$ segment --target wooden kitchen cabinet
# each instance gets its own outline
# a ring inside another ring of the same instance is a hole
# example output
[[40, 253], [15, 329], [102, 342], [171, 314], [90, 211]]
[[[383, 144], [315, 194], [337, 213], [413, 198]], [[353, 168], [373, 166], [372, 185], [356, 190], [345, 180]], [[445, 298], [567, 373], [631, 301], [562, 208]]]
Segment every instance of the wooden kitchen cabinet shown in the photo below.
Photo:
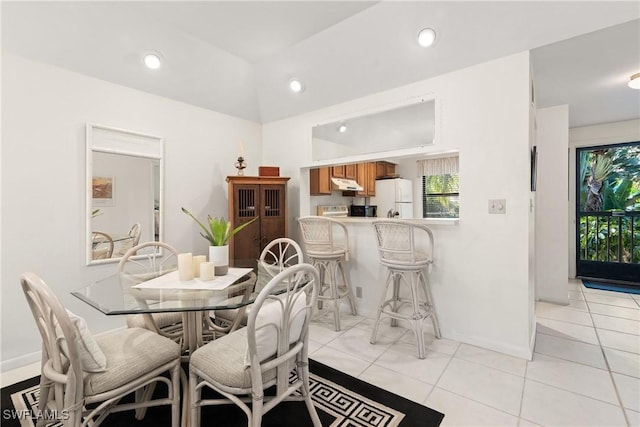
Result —
[[331, 175], [332, 177], [341, 178], [346, 178], [346, 176], [345, 165], [338, 165], [336, 166], [332, 166], [331, 169]]
[[285, 177], [266, 177], [228, 176], [229, 214], [233, 227], [236, 227], [258, 217], [257, 220], [234, 236], [229, 243], [230, 265], [242, 266], [244, 261], [251, 263], [255, 263], [264, 247], [272, 240], [288, 236], [287, 223], [287, 181], [291, 178]]
[[[365, 197], [375, 196], [375, 181], [377, 177], [377, 172], [378, 162], [361, 163], [317, 168], [310, 169], [310, 195], [314, 196], [321, 195], [331, 195], [331, 177], [352, 179], [356, 181], [363, 187], [363, 191], [343, 191], [343, 196], [354, 197], [354, 196]], [[391, 169], [395, 174], [395, 164], [389, 163], [394, 167]]]
[[367, 173], [366, 188], [367, 196], [376, 196], [376, 190], [375, 186], [376, 182], [376, 162], [370, 162], [366, 164]]
[[396, 164], [390, 162], [384, 161], [377, 161], [376, 164], [376, 178], [380, 178], [395, 177], [395, 170]]
[[310, 170], [310, 195], [331, 195], [331, 167], [323, 167], [321, 168], [314, 168]]
[[367, 163], [357, 163], [357, 175], [356, 180], [363, 188], [363, 190], [356, 193], [357, 196], [368, 197], [375, 196], [376, 162], [369, 162]]
[[357, 164], [349, 164], [344, 166], [345, 172], [345, 178], [355, 180], [357, 179]]

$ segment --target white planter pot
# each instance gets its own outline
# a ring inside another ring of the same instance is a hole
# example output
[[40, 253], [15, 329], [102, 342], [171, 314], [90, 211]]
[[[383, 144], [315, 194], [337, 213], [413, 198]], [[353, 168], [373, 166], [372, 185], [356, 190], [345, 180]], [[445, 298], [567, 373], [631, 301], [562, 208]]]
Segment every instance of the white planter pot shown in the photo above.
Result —
[[209, 246], [209, 262], [214, 263], [215, 275], [220, 276], [227, 274], [229, 265], [229, 248], [228, 244], [223, 246]]

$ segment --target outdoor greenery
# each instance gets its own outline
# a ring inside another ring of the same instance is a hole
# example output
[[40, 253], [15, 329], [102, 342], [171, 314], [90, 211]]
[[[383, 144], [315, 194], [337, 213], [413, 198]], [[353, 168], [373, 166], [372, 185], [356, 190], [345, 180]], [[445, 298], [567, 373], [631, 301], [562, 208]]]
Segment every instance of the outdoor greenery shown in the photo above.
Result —
[[[631, 227], [632, 219], [628, 217], [610, 217], [590, 215], [581, 217], [580, 222], [580, 259], [591, 261], [634, 263], [640, 263], [640, 218], [635, 218], [632, 231]], [[633, 249], [631, 238], [633, 233]]]
[[634, 214], [640, 213], [640, 143], [603, 149], [579, 151], [579, 174], [580, 192], [579, 196], [580, 210], [584, 213], [580, 217], [580, 258], [584, 260], [629, 263], [640, 263], [640, 216]]
[[428, 218], [459, 218], [459, 203], [458, 199], [459, 193], [459, 174], [446, 174], [442, 175], [423, 176], [423, 217]]

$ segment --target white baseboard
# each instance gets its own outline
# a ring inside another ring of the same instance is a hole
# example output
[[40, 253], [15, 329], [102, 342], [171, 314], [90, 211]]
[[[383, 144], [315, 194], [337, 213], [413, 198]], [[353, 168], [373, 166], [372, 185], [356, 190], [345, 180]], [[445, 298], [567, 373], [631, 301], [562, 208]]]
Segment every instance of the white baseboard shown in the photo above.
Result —
[[529, 355], [528, 360], [533, 360], [533, 355], [535, 347], [537, 332], [537, 323], [534, 315], [534, 319], [532, 331], [530, 339], [529, 347], [529, 351], [530, 357]]
[[569, 304], [569, 299], [567, 295], [567, 298], [561, 298], [563, 299], [558, 298], [554, 298], [542, 297], [538, 298], [538, 301], [551, 303], [566, 306], [570, 305]]
[[[9, 371], [21, 368], [31, 364], [40, 362], [41, 358], [41, 351], [31, 353], [27, 354], [11, 359], [0, 362], [0, 372], [3, 374]], [[2, 380], [2, 386], [6, 385]]]
[[446, 338], [476, 346], [501, 353], [528, 360], [532, 360], [533, 346], [535, 343], [535, 330], [529, 343], [522, 346], [516, 346], [497, 341], [488, 340], [474, 336], [468, 336], [460, 334], [447, 334]]
[[37, 351], [22, 356], [0, 362], [0, 367], [2, 374], [0, 374], [0, 386], [4, 387], [40, 375], [40, 362], [41, 352]]

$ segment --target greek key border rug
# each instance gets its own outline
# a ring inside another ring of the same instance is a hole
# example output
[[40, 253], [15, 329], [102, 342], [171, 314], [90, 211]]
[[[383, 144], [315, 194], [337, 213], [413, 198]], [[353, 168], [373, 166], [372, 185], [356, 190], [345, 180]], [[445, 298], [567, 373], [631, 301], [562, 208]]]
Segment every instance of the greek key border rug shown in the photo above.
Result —
[[[434, 410], [401, 397], [345, 374], [318, 362], [310, 360], [310, 387], [313, 399], [323, 426], [338, 427], [435, 427], [440, 425], [444, 415]], [[34, 427], [40, 413], [37, 408], [39, 396], [38, 376], [21, 383], [2, 389], [2, 426], [7, 427]], [[285, 402], [277, 406], [263, 418], [263, 426], [268, 427], [301, 426], [312, 425], [303, 402]], [[136, 421], [130, 411], [110, 415], [102, 425], [106, 427], [145, 426], [156, 426], [169, 425], [169, 408], [158, 407], [149, 409], [144, 420]], [[210, 420], [219, 426], [246, 426], [246, 415], [234, 405], [220, 406], [203, 408], [202, 416], [203, 424]], [[50, 427], [61, 427], [63, 423], [55, 423]]]

